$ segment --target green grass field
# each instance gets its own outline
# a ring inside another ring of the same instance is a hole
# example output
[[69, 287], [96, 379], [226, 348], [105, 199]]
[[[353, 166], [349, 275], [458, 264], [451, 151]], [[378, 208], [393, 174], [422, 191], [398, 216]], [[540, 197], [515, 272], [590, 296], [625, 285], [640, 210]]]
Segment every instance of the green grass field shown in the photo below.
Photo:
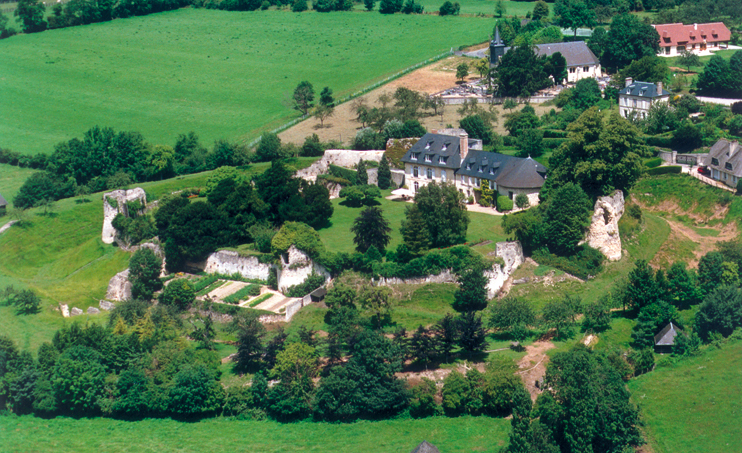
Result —
[[[5, 164], [0, 164], [0, 193], [10, 204], [23, 183], [28, 177], [36, 171], [31, 169], [17, 167]], [[0, 225], [4, 223], [4, 221], [0, 219]]]
[[742, 341], [725, 344], [722, 348], [709, 347], [698, 356], [684, 359], [677, 363], [659, 367], [652, 372], [632, 380], [628, 383], [634, 402], [640, 407], [648, 440], [654, 453], [686, 452], [723, 453], [739, 450], [739, 443], [742, 438], [742, 409], [738, 398], [742, 390]]
[[496, 452], [507, 443], [510, 421], [502, 418], [474, 417], [449, 418], [439, 417], [417, 420], [410, 419], [346, 424], [314, 423], [314, 422], [283, 424], [276, 422], [238, 421], [222, 419], [212, 419], [194, 423], [186, 423], [165, 419], [154, 419], [132, 422], [103, 419], [79, 419], [58, 418], [51, 420], [29, 417], [0, 417], [0, 443], [3, 451], [16, 453], [46, 451], [83, 453], [116, 452], [146, 453], [231, 452], [309, 452], [338, 453], [362, 451], [371, 453], [410, 452], [423, 440], [427, 440], [446, 453], [469, 452]]
[[95, 124], [122, 130], [140, 130], [149, 142], [173, 145], [177, 134], [194, 130], [207, 145], [215, 139], [248, 140], [299, 115], [283, 103], [300, 81], [309, 80], [318, 91], [329, 85], [337, 97], [347, 95], [417, 63], [456, 47], [485, 41], [493, 28], [490, 18], [444, 17], [425, 15], [382, 15], [378, 13], [294, 13], [283, 11], [230, 12], [199, 9], [181, 10], [15, 37], [0, 41], [0, 53], [13, 65], [7, 65], [0, 80], [0, 97], [8, 108], [0, 109], [0, 135], [3, 147], [26, 153], [51, 152], [57, 142], [80, 136]]

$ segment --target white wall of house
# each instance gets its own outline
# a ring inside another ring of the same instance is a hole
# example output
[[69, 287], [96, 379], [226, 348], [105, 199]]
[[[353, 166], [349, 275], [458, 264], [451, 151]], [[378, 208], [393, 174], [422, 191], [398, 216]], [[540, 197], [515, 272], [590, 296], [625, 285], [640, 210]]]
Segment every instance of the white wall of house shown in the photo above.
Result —
[[408, 189], [416, 193], [418, 189], [432, 182], [440, 183], [449, 182], [453, 179], [454, 173], [453, 169], [440, 168], [424, 165], [424, 162], [420, 163], [405, 163], [405, 179]]
[[575, 83], [580, 80], [586, 78], [596, 78], [601, 76], [602, 72], [600, 64], [595, 65], [573, 66], [567, 68], [568, 78], [568, 83]]
[[685, 50], [698, 55], [706, 55], [710, 52], [716, 51], [727, 48], [729, 42], [709, 42], [705, 43], [690, 43], [670, 46], [660, 42], [660, 51], [657, 55], [664, 57], [673, 57], [678, 56]]
[[624, 95], [619, 95], [619, 103], [620, 115], [625, 118], [629, 116], [632, 111], [636, 111], [639, 118], [645, 118], [648, 113], [652, 103], [663, 102], [668, 102], [668, 97], [651, 98], [638, 96]]

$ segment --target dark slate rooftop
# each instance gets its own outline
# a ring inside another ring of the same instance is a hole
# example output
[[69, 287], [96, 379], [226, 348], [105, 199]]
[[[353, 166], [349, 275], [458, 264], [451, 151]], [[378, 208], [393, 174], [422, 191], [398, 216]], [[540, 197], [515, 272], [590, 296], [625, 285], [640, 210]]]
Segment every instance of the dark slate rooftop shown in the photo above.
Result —
[[460, 163], [460, 137], [439, 134], [427, 133], [416, 143], [411, 147], [400, 161], [407, 163], [418, 163], [429, 166], [435, 167], [457, 169]]
[[545, 181], [546, 168], [542, 165], [530, 158], [520, 158], [492, 152], [478, 151], [470, 151], [455, 174], [470, 176], [487, 180], [493, 180], [500, 186], [511, 188], [540, 188]]
[[416, 447], [411, 453], [440, 453], [439, 449], [433, 445], [426, 441], [424, 441]]
[[[565, 59], [568, 67], [573, 66], [600, 65], [599, 60], [584, 41], [551, 43], [535, 45], [536, 55], [548, 57], [557, 52], [561, 53]], [[505, 54], [509, 51], [511, 47], [505, 47]]]
[[[709, 149], [709, 158], [706, 164], [711, 167], [730, 173], [738, 177], [742, 177], [742, 147], [739, 142], [720, 139]], [[718, 165], [713, 163], [712, 159], [717, 159]]]
[[671, 322], [659, 333], [654, 337], [654, 341], [656, 346], [670, 346], [674, 345], [674, 340], [679, 331], [675, 325]]
[[662, 96], [666, 96], [671, 94], [669, 91], [662, 89], [662, 93], [658, 95], [657, 85], [653, 83], [643, 82], [633, 82], [628, 86], [619, 91], [619, 94], [623, 95], [627, 95], [645, 97], [653, 98]]
[[0, 193], [0, 207], [7, 206], [8, 204], [8, 203]]

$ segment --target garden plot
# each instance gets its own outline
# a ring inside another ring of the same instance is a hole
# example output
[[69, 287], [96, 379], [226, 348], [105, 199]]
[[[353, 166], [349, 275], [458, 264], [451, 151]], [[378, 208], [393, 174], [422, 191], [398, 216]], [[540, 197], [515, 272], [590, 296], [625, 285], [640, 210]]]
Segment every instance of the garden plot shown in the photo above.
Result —
[[249, 283], [242, 282], [236, 281], [226, 281], [228, 282], [220, 286], [207, 294], [205, 297], [210, 299], [213, 301], [221, 302], [225, 298], [235, 293], [244, 287], [249, 285]]
[[278, 313], [289, 303], [296, 299], [294, 298], [287, 297], [280, 293], [272, 290], [267, 290], [262, 294], [272, 293], [273, 297], [269, 298], [253, 308]]

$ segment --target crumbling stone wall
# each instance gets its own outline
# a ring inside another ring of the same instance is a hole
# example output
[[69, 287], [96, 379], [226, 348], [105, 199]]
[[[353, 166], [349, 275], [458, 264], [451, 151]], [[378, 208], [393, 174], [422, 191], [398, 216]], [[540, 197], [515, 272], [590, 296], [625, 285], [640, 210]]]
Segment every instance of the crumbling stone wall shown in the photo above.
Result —
[[304, 179], [308, 181], [315, 181], [318, 174], [328, 174], [330, 164], [346, 168], [352, 168], [359, 163], [359, 160], [380, 162], [384, 154], [383, 150], [360, 151], [352, 150], [326, 150], [322, 158], [307, 168], [298, 171], [296, 176]]
[[[146, 195], [143, 189], [139, 188], [135, 188], [130, 190], [117, 190], [110, 192], [104, 193], [103, 200], [104, 214], [104, 218], [102, 230], [102, 241], [107, 244], [111, 244], [115, 241], [116, 232], [112, 225], [112, 221], [115, 216], [120, 213], [128, 217], [129, 216], [127, 203], [138, 199], [144, 209], [146, 206]], [[115, 208], [108, 200], [115, 200]]]
[[586, 243], [591, 247], [601, 251], [610, 261], [615, 261], [620, 259], [622, 255], [622, 245], [618, 227], [618, 222], [623, 214], [625, 203], [622, 191], [618, 190], [611, 195], [600, 197], [596, 201], [591, 223], [587, 233], [585, 239], [582, 243]]
[[266, 263], [261, 263], [256, 256], [240, 256], [237, 252], [233, 251], [224, 250], [213, 253], [208, 257], [204, 268], [204, 272], [209, 273], [218, 273], [227, 275], [231, 275], [237, 273], [245, 278], [252, 279], [257, 279], [265, 281], [269, 279], [271, 265]]
[[278, 290], [282, 292], [286, 291], [289, 287], [303, 283], [313, 272], [324, 276], [326, 281], [332, 278], [324, 267], [316, 263], [305, 253], [292, 245], [287, 252], [287, 253], [281, 256], [280, 265], [277, 269]]

